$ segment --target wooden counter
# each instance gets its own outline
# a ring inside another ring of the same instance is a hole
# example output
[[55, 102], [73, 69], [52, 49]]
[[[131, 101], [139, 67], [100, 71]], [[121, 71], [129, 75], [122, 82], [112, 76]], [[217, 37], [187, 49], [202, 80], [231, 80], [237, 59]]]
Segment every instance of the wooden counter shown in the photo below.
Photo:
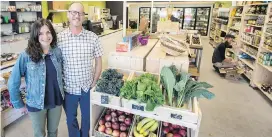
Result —
[[127, 69], [139, 71], [144, 71], [145, 65], [145, 59], [149, 53], [156, 44], [158, 41], [158, 39], [149, 39], [148, 44], [145, 46], [139, 46], [135, 47], [132, 51], [128, 52], [111, 52], [109, 53], [108, 62], [108, 67], [114, 68]]

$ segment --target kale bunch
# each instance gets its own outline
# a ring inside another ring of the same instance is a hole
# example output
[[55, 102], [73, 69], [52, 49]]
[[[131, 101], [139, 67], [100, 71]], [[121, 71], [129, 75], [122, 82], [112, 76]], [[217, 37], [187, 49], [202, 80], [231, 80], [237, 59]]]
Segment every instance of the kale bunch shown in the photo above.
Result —
[[109, 94], [117, 96], [119, 96], [121, 87], [122, 87], [124, 83], [123, 78], [123, 74], [116, 71], [118, 70], [114, 69], [107, 69], [102, 73], [101, 77], [98, 81], [97, 83], [96, 92], [100, 92]]

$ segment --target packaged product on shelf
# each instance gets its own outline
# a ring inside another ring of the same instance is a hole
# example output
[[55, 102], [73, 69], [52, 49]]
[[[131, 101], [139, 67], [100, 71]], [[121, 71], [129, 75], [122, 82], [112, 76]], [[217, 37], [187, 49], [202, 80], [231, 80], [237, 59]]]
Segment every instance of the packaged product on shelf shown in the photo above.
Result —
[[270, 52], [261, 52], [259, 58], [258, 59], [259, 63], [260, 63], [267, 66], [272, 66], [272, 53]]
[[150, 118], [142, 117], [138, 116], [137, 115], [133, 124], [132, 131], [131, 129], [130, 137], [159, 137], [160, 129], [161, 122], [158, 121], [154, 119]]
[[122, 106], [132, 111], [137, 111], [144, 112], [150, 114], [156, 114], [156, 108], [164, 103], [164, 98], [162, 94], [162, 91], [159, 84], [159, 76], [154, 75], [149, 73], [141, 72], [136, 72], [132, 74], [131, 79], [130, 81], [126, 81], [123, 87], [121, 88], [120, 95], [122, 98]]
[[128, 137], [132, 129], [132, 127], [134, 119], [134, 115], [129, 113], [126, 113], [122, 111], [111, 109], [106, 108], [103, 112], [97, 123], [95, 127], [94, 133], [95, 137]]
[[137, 31], [127, 36], [123, 37], [123, 42], [129, 43], [128, 44], [128, 51], [130, 51], [134, 48], [139, 45], [138, 38], [139, 34], [140, 36], [140, 31]]
[[129, 44], [126, 42], [120, 42], [116, 44], [116, 52], [128, 52], [129, 50]]
[[193, 80], [188, 73], [184, 72], [178, 72], [178, 69], [173, 65], [169, 67], [163, 67], [161, 71], [161, 82], [163, 89], [163, 93], [165, 97], [165, 104], [162, 106], [157, 108], [158, 114], [159, 116], [175, 121], [177, 120], [186, 122], [197, 123], [198, 116], [197, 104], [194, 99], [195, 97], [197, 98], [204, 97], [208, 99], [212, 99], [215, 95], [206, 89], [211, 88], [213, 86], [205, 82], [198, 82]]
[[120, 94], [120, 90], [124, 83], [129, 77], [131, 72], [128, 70], [112, 69], [108, 69], [104, 71], [103, 71], [101, 76], [99, 80], [98, 79], [97, 84], [91, 91], [91, 98], [94, 102], [102, 104], [109, 104], [117, 106], [121, 106], [121, 100], [119, 96]]
[[187, 137], [185, 136], [189, 137], [189, 133], [186, 127], [172, 124], [170, 123], [165, 122], [161, 122], [162, 126], [161, 124], [161, 130], [160, 137]]

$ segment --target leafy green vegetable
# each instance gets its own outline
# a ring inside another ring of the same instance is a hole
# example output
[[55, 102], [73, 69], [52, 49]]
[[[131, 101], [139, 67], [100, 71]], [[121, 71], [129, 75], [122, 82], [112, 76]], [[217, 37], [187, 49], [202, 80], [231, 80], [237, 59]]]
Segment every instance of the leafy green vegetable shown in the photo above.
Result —
[[124, 83], [123, 78], [123, 74], [119, 73], [116, 69], [108, 69], [104, 71], [103, 72], [100, 79], [99, 79], [97, 83], [96, 92], [101, 92], [117, 96], [119, 96], [120, 90]]
[[165, 89], [166, 88], [168, 99], [168, 103], [171, 107], [173, 103], [173, 101], [172, 103], [173, 95], [173, 90], [176, 83], [176, 81], [175, 77], [172, 72], [170, 68], [164, 66], [161, 71], [161, 80], [163, 81], [164, 85]]
[[158, 105], [162, 105], [164, 102], [162, 92], [158, 84], [157, 85], [157, 80], [155, 76], [151, 74], [147, 73], [146, 73], [136, 78], [131, 81], [126, 81], [120, 92], [120, 96], [127, 99], [131, 99], [136, 100], [141, 103], [146, 103], [146, 110], [149, 111], [153, 111], [156, 106]]
[[190, 75], [187, 73], [181, 73], [180, 77], [180, 81], [176, 84], [174, 88], [176, 88], [174, 89], [178, 92], [177, 105], [179, 107], [181, 107], [182, 104], [184, 99], [183, 97], [184, 97], [186, 93], [183, 91], [185, 91], [185, 87], [187, 82], [190, 78]]

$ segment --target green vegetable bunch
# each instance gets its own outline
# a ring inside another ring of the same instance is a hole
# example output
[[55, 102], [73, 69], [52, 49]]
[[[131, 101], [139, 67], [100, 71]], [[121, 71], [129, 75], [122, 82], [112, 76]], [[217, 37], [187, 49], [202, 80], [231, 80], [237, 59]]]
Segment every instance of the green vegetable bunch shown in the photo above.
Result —
[[115, 69], [107, 69], [102, 73], [101, 77], [98, 81], [97, 83], [96, 92], [101, 92], [117, 96], [119, 96], [121, 87], [124, 85], [123, 76], [124, 75], [120, 73]]
[[176, 107], [181, 107], [190, 100], [190, 98], [196, 97], [199, 98], [204, 97], [207, 99], [212, 99], [215, 95], [206, 89], [210, 88], [214, 87], [213, 86], [205, 82], [199, 82], [195, 81], [190, 78], [190, 74], [184, 72], [180, 73], [179, 73], [174, 65], [173, 65], [169, 67], [163, 67], [161, 71], [161, 82], [163, 86], [166, 90], [167, 95], [168, 105]]
[[157, 80], [155, 76], [151, 74], [147, 73], [146, 73], [130, 81], [126, 81], [120, 92], [120, 96], [127, 99], [132, 99], [136, 100], [141, 103], [146, 103], [146, 110], [149, 111], [153, 111], [156, 106], [158, 105], [162, 105], [164, 102], [162, 91], [157, 83]]

